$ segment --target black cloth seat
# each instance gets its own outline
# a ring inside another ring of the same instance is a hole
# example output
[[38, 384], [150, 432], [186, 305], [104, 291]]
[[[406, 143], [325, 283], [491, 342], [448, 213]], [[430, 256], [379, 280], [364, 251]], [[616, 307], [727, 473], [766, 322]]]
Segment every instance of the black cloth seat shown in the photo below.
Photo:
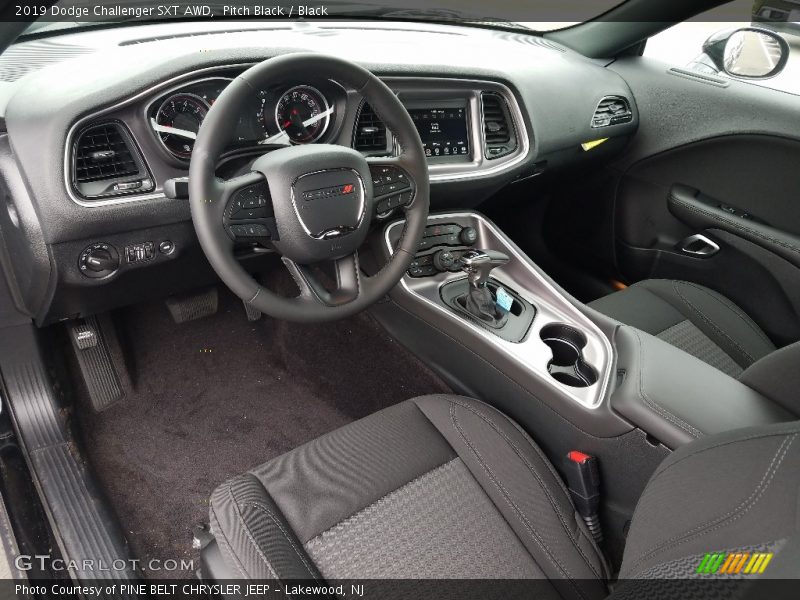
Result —
[[[459, 396], [437, 395], [409, 400], [336, 430], [221, 485], [212, 495], [210, 510], [211, 529], [227, 566], [226, 577], [256, 579], [496, 579], [549, 579], [553, 597], [590, 599], [607, 597], [608, 566], [575, 509], [556, 471], [531, 438], [503, 414], [483, 403]], [[709, 549], [774, 548], [796, 531], [800, 464], [800, 423], [790, 423], [705, 438], [673, 453], [659, 468], [644, 493], [631, 527], [622, 568], [623, 577], [647, 576], [702, 557]], [[732, 462], [740, 466], [735, 470], [719, 469], [720, 464]], [[685, 574], [692, 577], [696, 563]]]
[[639, 282], [623, 290], [591, 302], [589, 306], [621, 322], [656, 336], [730, 375], [736, 377], [758, 360], [775, 351], [776, 347], [752, 319], [738, 306], [722, 295], [698, 284], [680, 281], [652, 279]]

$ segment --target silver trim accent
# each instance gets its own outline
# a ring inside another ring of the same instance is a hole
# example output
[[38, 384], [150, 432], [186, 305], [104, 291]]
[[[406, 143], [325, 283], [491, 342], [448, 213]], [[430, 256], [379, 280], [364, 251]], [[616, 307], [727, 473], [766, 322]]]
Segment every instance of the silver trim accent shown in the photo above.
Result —
[[[464, 273], [440, 273], [431, 277], [413, 278], [405, 274], [396, 289], [431, 307], [452, 322], [491, 344], [519, 365], [590, 411], [601, 406], [610, 382], [613, 362], [613, 349], [610, 341], [597, 325], [581, 312], [547, 280], [532, 261], [523, 253], [493, 224], [480, 214], [469, 212], [456, 212], [428, 216], [428, 226], [433, 221], [455, 222], [475, 227], [478, 232], [476, 246], [502, 251], [510, 256], [510, 262], [492, 270], [492, 277], [517, 293], [537, 308], [537, 314], [526, 337], [519, 343], [509, 342], [457, 314], [441, 301], [440, 288], [447, 283], [465, 278]], [[586, 336], [587, 343], [583, 350], [585, 359], [599, 374], [598, 382], [583, 388], [569, 386], [554, 379], [547, 370], [547, 364], [552, 358], [552, 351], [540, 338], [541, 328], [554, 323], [564, 323], [580, 329]], [[384, 240], [389, 253], [393, 253], [391, 232], [405, 223], [397, 220], [386, 228]]]
[[[159, 125], [156, 119], [166, 104], [175, 97], [182, 96], [196, 100], [205, 108], [206, 113], [210, 109], [210, 105], [201, 97], [192, 93], [176, 91], [176, 93], [170, 93], [161, 103], [155, 113], [155, 117], [148, 122], [161, 146], [172, 156], [180, 160], [185, 161], [188, 157], [179, 155], [168, 148], [159, 134], [160, 132], [154, 128]], [[151, 102], [144, 111], [147, 113], [154, 102]], [[196, 139], [196, 133], [195, 137], [190, 139]]]
[[[434, 182], [460, 181], [493, 176], [513, 169], [528, 158], [531, 148], [531, 143], [522, 111], [514, 93], [508, 86], [494, 81], [475, 79], [388, 76], [381, 78], [403, 101], [408, 92], [403, 89], [402, 84], [433, 84], [439, 86], [431, 88], [430, 92], [436, 96], [429, 99], [432, 103], [449, 98], [460, 93], [467, 97], [471, 135], [473, 143], [473, 160], [469, 162], [429, 164], [429, 181]], [[485, 159], [482, 126], [482, 113], [480, 103], [480, 95], [485, 92], [498, 94], [505, 100], [518, 140], [518, 149], [505, 157], [492, 160]], [[414, 89], [413, 101], [428, 98], [422, 98], [418, 89]], [[447, 84], [455, 84], [450, 89]]]
[[[221, 76], [213, 76], [197, 79], [199, 75], [216, 73], [230, 69], [247, 69], [257, 62], [227, 64], [205, 67], [164, 80], [107, 107], [88, 114], [76, 121], [67, 132], [64, 154], [64, 182], [68, 197], [76, 204], [89, 208], [166, 198], [165, 194], [159, 191], [143, 194], [132, 194], [90, 202], [83, 199], [76, 195], [70, 180], [70, 151], [76, 131], [93, 120], [157, 94], [167, 94], [188, 85], [214, 79], [235, 79]], [[378, 78], [391, 86], [390, 82], [423, 83], [442, 83], [469, 84], [481, 86], [490, 86], [488, 90], [480, 88], [472, 89], [473, 94], [492, 89], [500, 90], [506, 101], [520, 141], [520, 149], [518, 154], [509, 155], [509, 160], [498, 159], [492, 168], [475, 170], [477, 163], [467, 163], [468, 172], [456, 174], [436, 173], [437, 167], [441, 170], [442, 165], [429, 165], [429, 181], [436, 182], [459, 181], [495, 175], [510, 170], [525, 160], [530, 152], [530, 142], [522, 112], [514, 94], [507, 86], [498, 82], [476, 79], [389, 76]], [[152, 173], [146, 153], [142, 153], [143, 161]], [[475, 110], [474, 98], [470, 103], [470, 110]], [[471, 124], [476, 122], [474, 118], [480, 112], [474, 112]], [[147, 111], [155, 102], [155, 98], [146, 107]], [[139, 145], [135, 135], [131, 132], [132, 139]], [[157, 190], [159, 182], [155, 180]], [[473, 136], [478, 133], [473, 129]], [[433, 89], [437, 94], [440, 90]]]
[[[366, 192], [364, 184], [360, 174], [354, 169], [344, 167], [338, 168], [322, 169], [318, 171], [311, 172], [300, 175], [293, 181], [290, 190], [290, 195], [293, 208], [300, 224], [306, 234], [314, 240], [326, 239], [330, 236], [331, 230], [326, 231], [316, 235], [309, 230], [300, 213], [295, 193], [295, 189], [297, 182], [306, 177], [319, 174], [335, 171], [349, 171], [355, 174], [361, 190], [361, 194], [360, 215], [354, 231], [358, 229], [363, 224], [366, 213]], [[348, 232], [334, 237], [343, 237], [353, 232]]]
[[[76, 121], [67, 132], [64, 156], [64, 183], [69, 198], [78, 205], [90, 208], [100, 206], [107, 206], [156, 199], [166, 198], [165, 193], [157, 191], [145, 194], [133, 194], [91, 202], [85, 200], [76, 195], [70, 181], [71, 174], [70, 153], [76, 131], [92, 121], [157, 93], [166, 94], [177, 90], [181, 87], [210, 79], [229, 79], [224, 77], [210, 77], [198, 80], [193, 79], [199, 74], [218, 72], [222, 70], [238, 68], [248, 68], [256, 63], [241, 63], [206, 67], [184, 74], [179, 75], [154, 85], [136, 94], [107, 107], [89, 114]], [[142, 158], [148, 169], [152, 172], [146, 155], [142, 152]], [[153, 99], [146, 107], [148, 109], [157, 100]], [[131, 132], [132, 139], [138, 144], [135, 135]], [[159, 184], [155, 180], [156, 188]]]
[[[680, 250], [685, 253], [693, 256], [704, 257], [710, 257], [720, 251], [720, 246], [715, 242], [703, 234], [695, 234], [686, 238], [680, 242]], [[688, 247], [693, 243], [698, 241], [703, 242], [708, 247], [698, 251], [689, 250]]]
[[324, 119], [324, 125], [316, 136], [305, 142], [297, 142], [287, 135], [291, 143], [295, 145], [300, 145], [313, 143], [320, 139], [327, 131], [330, 123], [330, 104], [326, 96], [319, 89], [307, 84], [300, 84], [292, 87], [283, 92], [276, 103], [275, 108], [275, 124], [279, 131], [285, 131], [281, 127], [278, 121], [278, 108], [282, 100], [290, 93], [298, 89], [305, 89], [310, 90], [318, 95], [322, 100], [324, 107], [324, 112], [328, 113]]

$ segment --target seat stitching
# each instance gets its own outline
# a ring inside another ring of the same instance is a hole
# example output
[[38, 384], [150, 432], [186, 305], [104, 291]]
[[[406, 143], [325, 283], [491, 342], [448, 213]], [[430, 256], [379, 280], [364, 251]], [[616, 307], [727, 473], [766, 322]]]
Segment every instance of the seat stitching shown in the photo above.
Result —
[[487, 465], [480, 454], [475, 448], [469, 440], [459, 424], [455, 412], [456, 403], [450, 402], [450, 416], [453, 424], [465, 443], [473, 453], [492, 482], [502, 494], [506, 502], [515, 512], [524, 525], [531, 537], [539, 546], [550, 561], [566, 578], [569, 583], [581, 598], [586, 598], [575, 584], [568, 570], [549, 551], [528, 519], [511, 498], [509, 493]]
[[[649, 408], [661, 416], [688, 433], [695, 438], [699, 437], [704, 434], [699, 430], [677, 416], [648, 396], [644, 389], [644, 372], [643, 368], [640, 372], [638, 390], [639, 394], [642, 399]], [[644, 346], [641, 338], [638, 332], [635, 328], [631, 328], [638, 340], [639, 346], [640, 363], [643, 364], [644, 360]]]
[[661, 470], [656, 469], [651, 479], [651, 483], [659, 476], [675, 466], [685, 461], [708, 451], [721, 448], [730, 445], [742, 442], [768, 438], [778, 436], [784, 436], [798, 432], [781, 432], [765, 434], [760, 433], [715, 444], [702, 448], [702, 449], [682, 457], [669, 464]]
[[[232, 549], [229, 539], [221, 526], [217, 528], [221, 537], [222, 537], [223, 547], [225, 554], [231, 558], [236, 568], [243, 577], [247, 578], [248, 576], [243, 567], [236, 554]], [[212, 503], [211, 510], [212, 521], [213, 519], [219, 526], [220, 522], [216, 514], [213, 504]]]
[[[557, 515], [560, 522], [576, 548], [592, 572], [599, 578], [602, 577], [591, 563], [589, 558], [579, 544], [577, 539], [567, 524], [564, 515], [547, 487], [544, 483], [539, 474], [530, 463], [519, 448], [499, 427], [499, 426], [488, 417], [476, 409], [463, 403], [450, 399], [451, 404], [455, 404], [471, 412], [480, 418], [492, 428], [514, 451], [517, 456], [525, 465], [536, 480]], [[535, 445], [531, 444], [531, 449], [536, 449]], [[549, 461], [542, 457], [546, 465]]]
[[753, 321], [749, 316], [745, 313], [733, 302], [726, 298], [717, 296], [702, 286], [689, 282], [682, 282], [682, 284], [693, 288], [703, 293], [720, 303], [732, 312], [756, 334], [759, 338], [770, 346], [775, 346], [772, 342], [766, 335]]
[[681, 534], [676, 535], [643, 554], [636, 562], [631, 569], [632, 573], [644, 561], [664, 551], [731, 524], [745, 515], [752, 507], [756, 505], [774, 480], [775, 474], [778, 470], [796, 437], [796, 433], [790, 436], [787, 435], [776, 451], [767, 469], [759, 482], [747, 498], [721, 517], [716, 517]]
[[228, 492], [234, 507], [234, 512], [240, 525], [245, 532], [247, 537], [264, 563], [275, 578], [279, 579], [278, 574], [264, 555], [260, 547], [256, 542], [252, 535], [252, 533], [241, 515], [240, 508], [232, 489], [233, 481], [228, 482]]
[[706, 323], [728, 340], [751, 362], [749, 363], [755, 362], [755, 359], [738, 343], [728, 334], [717, 325], [706, 315], [701, 311], [680, 292], [677, 286], [677, 282], [673, 282], [672, 285], [673, 289], [680, 299]]
[[308, 563], [302, 553], [298, 549], [296, 545], [270, 509], [261, 503], [254, 501], [246, 502], [241, 506], [246, 506], [258, 509], [266, 513], [273, 522], [279, 529], [285, 538], [309, 572], [312, 578], [317, 579], [312, 568]]

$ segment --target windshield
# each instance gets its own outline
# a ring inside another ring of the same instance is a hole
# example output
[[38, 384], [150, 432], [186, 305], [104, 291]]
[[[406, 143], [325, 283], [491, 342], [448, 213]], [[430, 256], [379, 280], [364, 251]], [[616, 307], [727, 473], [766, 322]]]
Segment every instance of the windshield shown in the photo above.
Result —
[[313, 0], [296, 5], [278, 0], [264, 0], [256, 5], [248, 0], [235, 0], [200, 4], [187, 0], [173, 0], [167, 5], [156, 0], [122, 0], [112, 3], [84, 0], [62, 0], [50, 6], [18, 7], [17, 17], [33, 21], [22, 35], [45, 34], [85, 26], [109, 26], [171, 20], [217, 20], [224, 19], [271, 20], [288, 20], [321, 18], [336, 19], [352, 19], [356, 18], [476, 24], [510, 27], [523, 30], [543, 31], [558, 29], [593, 19], [620, 4], [620, 0], [563, 0], [556, 2], [549, 0], [358, 0]]

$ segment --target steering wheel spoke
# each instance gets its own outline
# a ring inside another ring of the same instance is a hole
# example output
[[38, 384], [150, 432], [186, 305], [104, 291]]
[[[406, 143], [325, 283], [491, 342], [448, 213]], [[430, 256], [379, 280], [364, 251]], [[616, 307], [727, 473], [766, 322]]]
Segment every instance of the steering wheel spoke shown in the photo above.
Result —
[[307, 301], [311, 300], [321, 305], [331, 307], [340, 306], [356, 300], [361, 293], [364, 278], [360, 270], [357, 252], [333, 261], [333, 265], [335, 276], [335, 286], [333, 290], [329, 291], [309, 266], [300, 265], [288, 258], [282, 257], [283, 262], [301, 291], [299, 296]]

